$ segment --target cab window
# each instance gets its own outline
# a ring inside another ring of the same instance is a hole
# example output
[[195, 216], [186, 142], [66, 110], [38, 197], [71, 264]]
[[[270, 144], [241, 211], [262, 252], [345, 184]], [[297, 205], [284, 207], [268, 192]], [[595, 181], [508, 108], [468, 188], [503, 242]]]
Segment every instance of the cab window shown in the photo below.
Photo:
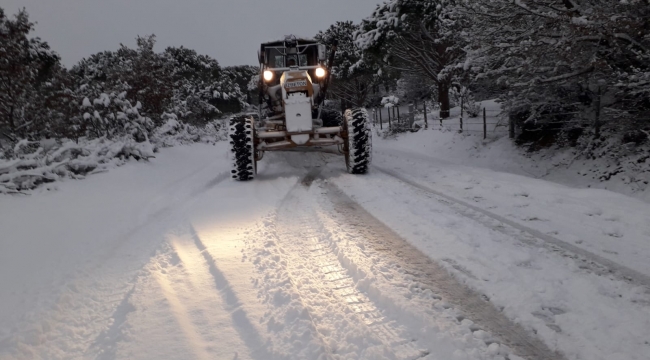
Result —
[[275, 59], [273, 67], [276, 68], [280, 68], [285, 67], [284, 56], [280, 55], [276, 55], [274, 61]]

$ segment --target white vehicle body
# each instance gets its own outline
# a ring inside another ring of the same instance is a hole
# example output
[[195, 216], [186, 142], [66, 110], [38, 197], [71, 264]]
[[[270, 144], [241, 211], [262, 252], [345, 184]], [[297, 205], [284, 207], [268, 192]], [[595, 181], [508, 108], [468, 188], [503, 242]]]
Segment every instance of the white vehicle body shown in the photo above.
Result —
[[336, 48], [336, 42], [332, 46], [329, 55], [326, 46], [314, 40], [304, 39], [288, 36], [284, 40], [262, 44], [258, 55], [260, 63], [259, 92], [259, 112], [257, 116], [251, 115], [233, 117], [230, 122], [229, 134], [231, 149], [232, 168], [231, 173], [233, 179], [243, 181], [250, 180], [255, 177], [257, 169], [257, 161], [261, 160], [265, 152], [290, 149], [295, 147], [338, 146], [339, 152], [344, 155], [348, 172], [355, 174], [366, 174], [371, 158], [371, 133], [367, 112], [360, 108], [346, 110], [345, 116], [341, 111], [323, 108]]
[[344, 145], [340, 123], [335, 126], [324, 126], [321, 117], [321, 107], [328, 81], [329, 69], [326, 62], [327, 48], [313, 40], [307, 40], [288, 37], [283, 41], [263, 44], [260, 54], [261, 71], [260, 98], [266, 101], [265, 113], [260, 109], [260, 125], [255, 129], [258, 140], [256, 148], [259, 152], [284, 149], [301, 146]]

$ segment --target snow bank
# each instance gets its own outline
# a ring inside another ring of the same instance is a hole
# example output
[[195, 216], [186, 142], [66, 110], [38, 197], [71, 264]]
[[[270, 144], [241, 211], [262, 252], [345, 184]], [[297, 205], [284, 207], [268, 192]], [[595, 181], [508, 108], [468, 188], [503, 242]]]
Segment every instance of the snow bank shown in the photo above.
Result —
[[193, 126], [179, 121], [175, 114], [164, 114], [165, 123], [154, 131], [152, 138], [153, 142], [160, 146], [165, 147], [188, 144], [197, 142], [212, 143], [225, 140], [227, 135], [226, 129], [227, 119], [216, 120], [208, 124], [204, 127]]
[[80, 179], [91, 173], [101, 172], [111, 167], [118, 166], [131, 158], [138, 160], [146, 160], [154, 156], [155, 146], [149, 142], [136, 142], [128, 136], [110, 140], [103, 138], [91, 140], [82, 140], [77, 143], [71, 140], [65, 140], [59, 143], [51, 140], [46, 140], [39, 142], [29, 142], [25, 140], [18, 143], [14, 149], [17, 158], [9, 160], [0, 160], [0, 193], [15, 193], [33, 189], [42, 184], [49, 183], [65, 178]]
[[[610, 136], [605, 140], [593, 141], [584, 136], [585, 143], [574, 147], [551, 147], [532, 152], [524, 147], [518, 147], [507, 136], [506, 126], [488, 128], [488, 138], [483, 140], [482, 124], [475, 125], [476, 121], [469, 121], [465, 126], [466, 133], [458, 133], [458, 125], [459, 108], [453, 108], [449, 119], [444, 120], [444, 127], [435, 126], [433, 130], [421, 130], [416, 133], [406, 132], [402, 133], [388, 132], [384, 126], [384, 132], [374, 138], [376, 149], [384, 147], [422, 154], [455, 163], [481, 167], [551, 181], [578, 188], [596, 188], [609, 190], [632, 196], [650, 203], [650, 145], [627, 143], [624, 139]], [[488, 109], [488, 123], [491, 116], [498, 117], [493, 110], [499, 105], [493, 101], [481, 103]], [[435, 113], [429, 117], [429, 125], [439, 121]], [[419, 118], [416, 124], [423, 125]]]
[[20, 140], [10, 151], [13, 156], [7, 159], [0, 154], [0, 194], [24, 193], [42, 185], [69, 178], [74, 179], [81, 179], [90, 174], [106, 171], [111, 168], [119, 166], [132, 159], [145, 161], [153, 157], [158, 147], [167, 147], [199, 142], [212, 143], [225, 139], [223, 120], [219, 120], [200, 128], [179, 122], [175, 117], [170, 115], [165, 123], [154, 131], [150, 138], [142, 142], [136, 142], [130, 134], [112, 139], [102, 138], [89, 140], [81, 138], [78, 142], [67, 139], [60, 140], [48, 139], [37, 141]]

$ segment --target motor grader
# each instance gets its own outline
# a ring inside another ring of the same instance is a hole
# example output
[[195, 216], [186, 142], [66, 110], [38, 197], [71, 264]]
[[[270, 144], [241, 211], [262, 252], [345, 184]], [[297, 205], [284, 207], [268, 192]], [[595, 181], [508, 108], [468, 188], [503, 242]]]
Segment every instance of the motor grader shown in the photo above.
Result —
[[231, 174], [233, 179], [243, 181], [253, 179], [257, 172], [257, 162], [261, 160], [267, 151], [279, 151], [305, 147], [338, 146], [339, 152], [343, 153], [348, 173], [361, 174], [367, 173], [372, 154], [370, 123], [366, 110], [361, 108], [348, 109], [343, 113], [324, 107], [328, 89], [332, 80], [331, 73], [337, 44], [327, 46], [315, 40], [287, 36], [282, 40], [261, 44], [258, 56], [260, 65], [259, 88], [259, 113], [230, 118], [229, 136], [232, 165]]

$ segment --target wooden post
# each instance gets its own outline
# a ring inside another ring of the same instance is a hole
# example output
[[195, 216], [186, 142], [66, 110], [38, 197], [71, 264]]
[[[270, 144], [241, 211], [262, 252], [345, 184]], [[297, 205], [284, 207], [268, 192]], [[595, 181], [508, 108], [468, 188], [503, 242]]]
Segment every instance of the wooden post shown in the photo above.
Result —
[[483, 113], [483, 125], [484, 139], [488, 138], [487, 137], [487, 131], [486, 114], [486, 110], [484, 106]]
[[397, 107], [397, 119], [398, 123], [401, 123], [400, 111], [399, 110], [399, 104]]
[[388, 108], [388, 117], [389, 129], [392, 128], [391, 119], [391, 108]]
[[462, 133], [463, 131], [463, 112], [464, 102], [462, 98], [461, 97], [461, 101], [460, 118], [460, 131], [458, 132]]
[[423, 103], [424, 118], [425, 126], [425, 130], [428, 129], [427, 112], [426, 104], [426, 100], [424, 100]]
[[409, 110], [412, 115], [410, 115], [409, 119], [411, 122], [411, 124], [414, 124], [415, 114], [417, 112], [418, 108], [417, 100], [415, 98], [413, 101], [413, 105]]
[[599, 84], [598, 88], [598, 92], [597, 97], [595, 103], [596, 109], [595, 109], [594, 130], [594, 138], [597, 139], [600, 137], [600, 132], [601, 126], [600, 122], [601, 102], [601, 87]]
[[383, 124], [382, 113], [382, 109], [380, 106], [379, 111], [380, 126], [380, 130], [383, 130]]

